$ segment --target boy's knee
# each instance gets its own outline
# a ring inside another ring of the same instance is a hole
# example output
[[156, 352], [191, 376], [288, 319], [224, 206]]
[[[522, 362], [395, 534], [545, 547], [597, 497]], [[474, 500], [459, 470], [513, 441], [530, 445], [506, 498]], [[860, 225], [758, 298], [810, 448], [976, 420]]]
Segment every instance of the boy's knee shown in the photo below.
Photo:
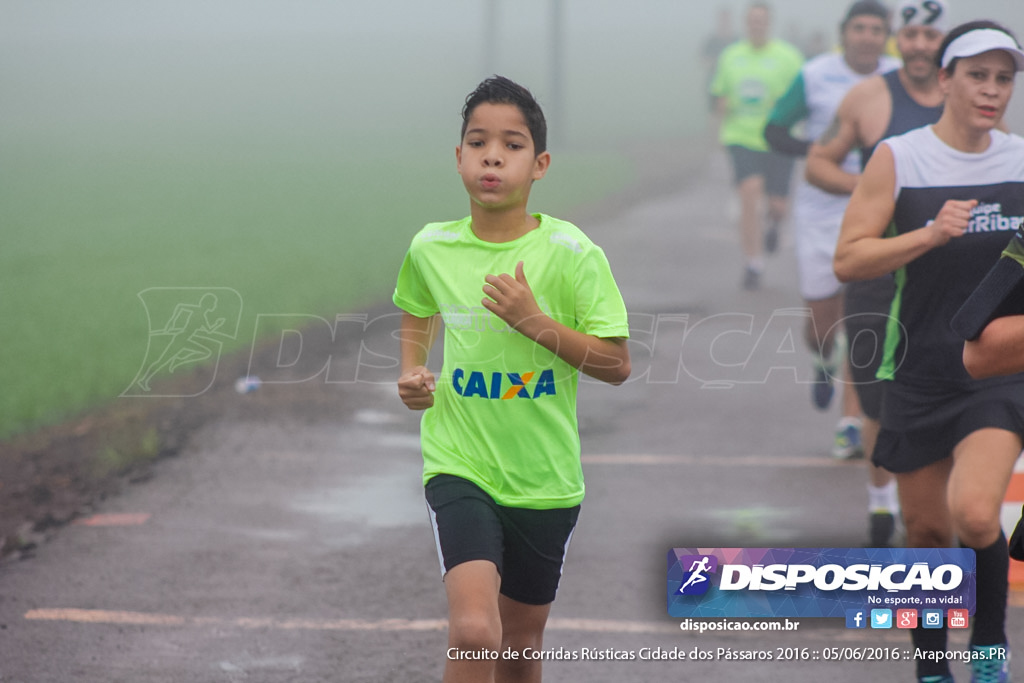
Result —
[[471, 651], [484, 650], [495, 651], [499, 649], [502, 644], [501, 622], [483, 611], [463, 614], [451, 616], [449, 620], [449, 646], [465, 651]]
[[497, 673], [496, 680], [505, 681], [524, 681], [539, 680], [538, 668], [542, 666], [541, 660], [527, 657], [521, 649], [518, 658], [501, 659], [497, 666]]
[[504, 633], [501, 644], [502, 650], [509, 649], [520, 654], [521, 658], [524, 652], [533, 651], [540, 651], [543, 646], [543, 628], [539, 631], [522, 631], [512, 634]]

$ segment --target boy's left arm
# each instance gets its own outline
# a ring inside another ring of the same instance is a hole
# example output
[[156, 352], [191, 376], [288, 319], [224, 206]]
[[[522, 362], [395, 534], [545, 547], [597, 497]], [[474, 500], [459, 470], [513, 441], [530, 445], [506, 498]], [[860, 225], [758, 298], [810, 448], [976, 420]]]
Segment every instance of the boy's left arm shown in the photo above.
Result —
[[523, 270], [523, 262], [518, 262], [514, 277], [506, 273], [499, 275], [488, 275], [483, 290], [486, 295], [481, 304], [525, 336], [582, 372], [596, 379], [616, 385], [622, 384], [629, 376], [631, 369], [627, 339], [615, 337], [604, 338], [591, 335], [573, 329], [551, 318], [539, 308]]

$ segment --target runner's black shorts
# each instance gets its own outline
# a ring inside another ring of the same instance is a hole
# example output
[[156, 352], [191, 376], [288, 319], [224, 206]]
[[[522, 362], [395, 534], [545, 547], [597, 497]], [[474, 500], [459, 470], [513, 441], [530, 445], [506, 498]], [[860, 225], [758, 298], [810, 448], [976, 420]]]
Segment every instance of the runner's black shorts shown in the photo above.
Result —
[[984, 428], [997, 428], [1013, 432], [1024, 438], [1024, 377], [977, 380], [969, 386], [952, 389], [910, 387], [898, 381], [887, 381], [883, 401], [881, 428], [873, 455], [873, 463], [895, 473], [911, 472], [949, 457], [956, 446], [971, 433]]
[[844, 289], [844, 322], [848, 343], [848, 357], [851, 375], [863, 414], [873, 420], [880, 420], [882, 401], [882, 394], [886, 381], [877, 379], [876, 375], [884, 355], [886, 329], [890, 316], [890, 308], [895, 289], [894, 280], [890, 274], [880, 278], [850, 283]]
[[734, 182], [737, 186], [748, 177], [760, 174], [764, 179], [766, 195], [784, 197], [788, 196], [795, 161], [793, 157], [770, 151], [753, 150], [737, 145], [730, 145], [727, 147], [732, 162], [734, 174]]
[[424, 487], [443, 575], [457, 565], [471, 560], [487, 560], [495, 564], [501, 577], [500, 593], [513, 600], [530, 605], [545, 605], [554, 601], [561, 575], [564, 557], [579, 515], [580, 507], [539, 510], [501, 506], [477, 485], [463, 478], [442, 474], [430, 479]]

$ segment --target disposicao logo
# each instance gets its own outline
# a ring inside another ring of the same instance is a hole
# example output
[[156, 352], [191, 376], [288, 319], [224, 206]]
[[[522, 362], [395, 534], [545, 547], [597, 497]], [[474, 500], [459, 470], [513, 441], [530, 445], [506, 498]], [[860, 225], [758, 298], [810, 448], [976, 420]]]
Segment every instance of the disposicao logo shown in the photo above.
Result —
[[681, 566], [690, 566], [678, 591], [679, 595], [702, 595], [706, 593], [711, 584], [709, 574], [714, 574], [718, 567], [718, 558], [713, 555], [695, 555], [678, 558]]
[[875, 622], [874, 615], [902, 608], [913, 611], [915, 619], [919, 609], [956, 607], [973, 614], [975, 598], [975, 555], [971, 549], [766, 548], [721, 548], [713, 549], [677, 548], [668, 553], [668, 611], [671, 616], [764, 617], [844, 617], [851, 628], [860, 628], [856, 613], [873, 628], [892, 628], [892, 617], [887, 627]]
[[909, 567], [905, 564], [879, 565], [858, 564], [846, 567], [836, 564], [817, 566], [805, 564], [776, 564], [765, 566], [726, 565], [723, 569], [720, 590], [748, 590], [753, 591], [796, 590], [801, 584], [810, 584], [823, 591], [842, 590], [847, 591], [874, 590], [898, 591], [919, 587], [924, 590], [950, 590], [959, 586], [963, 578], [963, 570], [955, 565], [943, 565], [932, 571], [926, 563], [915, 563]]

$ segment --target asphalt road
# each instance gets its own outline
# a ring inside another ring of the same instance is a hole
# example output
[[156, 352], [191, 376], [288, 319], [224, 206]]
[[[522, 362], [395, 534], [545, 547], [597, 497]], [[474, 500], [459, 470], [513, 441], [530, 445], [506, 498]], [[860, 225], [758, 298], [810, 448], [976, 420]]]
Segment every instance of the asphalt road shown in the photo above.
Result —
[[[0, 681], [80, 683], [347, 682], [438, 681], [446, 648], [444, 595], [419, 483], [418, 416], [405, 410], [394, 392], [395, 316], [384, 306], [369, 314], [368, 332], [331, 361], [358, 370], [358, 382], [327, 385], [324, 377], [225, 396], [232, 409], [198, 433], [183, 454], [158, 464], [154, 477], [103, 503], [100, 517], [67, 527], [28, 560], [0, 565]], [[845, 662], [779, 659], [796, 649], [835, 646], [909, 648], [906, 633], [848, 630], [838, 620], [802, 620], [796, 632], [687, 634], [665, 611], [666, 552], [673, 547], [860, 546], [866, 542], [866, 496], [863, 464], [834, 462], [828, 453], [838, 409], [817, 413], [809, 403], [810, 360], [801, 343], [802, 320], [790, 235], [770, 262], [761, 291], [740, 290], [741, 265], [724, 164], [716, 157], [700, 178], [671, 194], [612, 211], [582, 227], [605, 248], [630, 310], [634, 375], [629, 384], [616, 388], [583, 382], [579, 408], [588, 491], [545, 642], [545, 650], [589, 659], [552, 659], [545, 664], [545, 681], [866, 681], [913, 679], [910, 661]], [[337, 400], [337, 410], [305, 415], [292, 399], [306, 392], [324, 392]], [[1022, 610], [1010, 608], [1010, 639], [1021, 643]], [[750, 662], [728, 652], [772, 653], [772, 662]], [[687, 660], [645, 658], [645, 653], [681, 652]], [[965, 636], [953, 636], [951, 647], [965, 648]], [[696, 647], [711, 659], [690, 661]], [[962, 664], [953, 673], [966, 680]]]

